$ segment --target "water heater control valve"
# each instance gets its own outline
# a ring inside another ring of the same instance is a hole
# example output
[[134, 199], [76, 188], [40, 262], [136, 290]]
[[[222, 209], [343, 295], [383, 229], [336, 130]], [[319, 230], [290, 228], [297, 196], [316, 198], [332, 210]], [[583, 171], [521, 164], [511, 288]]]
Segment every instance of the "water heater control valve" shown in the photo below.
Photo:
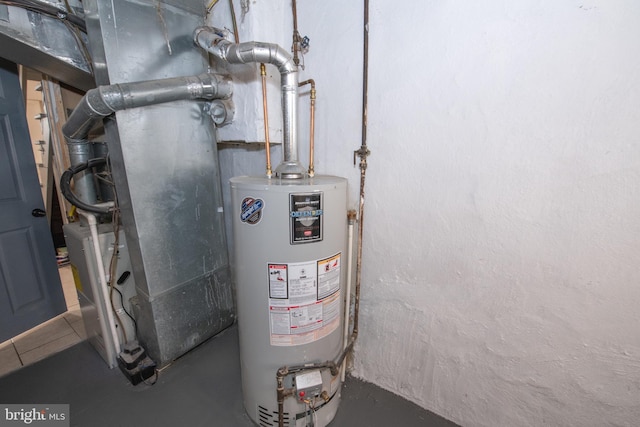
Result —
[[302, 401], [320, 396], [322, 392], [322, 378], [320, 370], [315, 370], [307, 372], [301, 373], [295, 375], [296, 395], [300, 401]]

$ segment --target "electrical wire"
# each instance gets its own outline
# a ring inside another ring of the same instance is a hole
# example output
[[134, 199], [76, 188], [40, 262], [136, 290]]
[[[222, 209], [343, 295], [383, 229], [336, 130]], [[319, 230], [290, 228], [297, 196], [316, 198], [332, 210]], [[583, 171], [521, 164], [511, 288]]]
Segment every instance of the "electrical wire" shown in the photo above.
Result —
[[86, 25], [83, 19], [79, 16], [73, 13], [72, 9], [69, 6], [67, 11], [54, 6], [33, 0], [0, 0], [0, 4], [13, 6], [36, 12], [65, 21], [67, 21], [77, 27], [84, 32], [86, 32]]
[[114, 185], [113, 181], [109, 179], [108, 174], [105, 172], [97, 172], [99, 173], [95, 173], [94, 176], [96, 179], [109, 185], [112, 186]]
[[313, 421], [313, 426], [315, 427], [317, 424], [317, 414], [315, 408], [315, 399], [314, 397], [314, 402], [311, 406], [310, 404], [311, 408]]
[[[315, 427], [317, 424], [317, 415], [315, 407], [315, 397], [311, 399], [304, 399], [303, 401], [306, 405], [308, 409], [305, 410], [305, 415], [306, 427]], [[306, 422], [307, 417], [311, 419]]]
[[98, 178], [98, 174], [94, 174], [95, 177], [111, 185], [114, 196], [114, 203], [111, 220], [114, 235], [113, 250], [109, 264], [109, 278], [108, 285], [110, 290], [109, 295], [111, 309], [120, 327], [124, 342], [128, 342], [125, 325], [114, 304], [113, 297], [113, 292], [116, 291], [120, 296], [120, 301], [122, 309], [125, 313], [133, 322], [136, 334], [137, 336], [137, 324], [135, 320], [126, 309], [122, 292], [115, 287], [117, 270], [117, 264], [119, 256], [119, 249], [120, 213], [117, 196], [115, 192], [115, 186], [113, 182], [109, 177], [111, 176], [109, 156], [101, 159], [106, 169], [99, 174], [102, 175]]
[[68, 20], [64, 20], [62, 21], [69, 30], [77, 44], [80, 49], [82, 55], [89, 68], [90, 74], [94, 74], [92, 58], [87, 46], [81, 36], [80, 30], [76, 26], [72, 25]]
[[[113, 195], [114, 204], [117, 201], [115, 183], [112, 178], [110, 158], [108, 152], [105, 158], [106, 162], [104, 166], [104, 170], [94, 172], [94, 176], [95, 180], [99, 181], [106, 184], [111, 187], [111, 191]], [[108, 194], [103, 194], [100, 191], [100, 199], [102, 202], [106, 202], [108, 198]], [[99, 188], [99, 184], [97, 181], [95, 184], [96, 188]]]
[[83, 18], [74, 13], [67, 0], [65, 0], [65, 10], [46, 4], [31, 0], [0, 0], [0, 4], [17, 7], [58, 19], [67, 27], [79, 48], [84, 59], [89, 67], [89, 71], [93, 74], [93, 68], [91, 56], [85, 42], [80, 35], [80, 31], [86, 34], [86, 25]]
[[310, 418], [311, 412], [310, 405], [310, 401], [307, 399], [304, 400], [305, 406], [305, 421], [306, 427], [310, 427], [310, 424], [314, 423], [312, 417], [310, 421], [308, 421], [308, 418]]
[[208, 14], [211, 10], [216, 4], [219, 0], [213, 0], [207, 5], [206, 10]]
[[134, 328], [134, 339], [137, 337], [138, 331], [137, 321], [135, 319], [126, 308], [123, 293], [113, 284], [117, 283], [117, 264], [119, 253], [120, 229], [120, 211], [118, 205], [118, 200], [115, 185], [109, 178], [111, 175], [109, 160], [106, 164], [104, 175], [98, 178], [111, 185], [114, 196], [114, 210], [112, 216], [112, 223], [114, 236], [113, 251], [110, 263], [110, 268], [109, 272], [110, 276], [109, 284], [112, 309], [117, 319], [121, 326], [124, 339], [127, 343], [127, 338], [125, 328], [123, 323], [113, 304], [113, 291], [118, 292], [120, 299], [120, 304], [125, 314], [129, 317], [133, 324]]
[[133, 325], [134, 325], [134, 330], [137, 337], [137, 335], [138, 327], [135, 319], [127, 310], [124, 304], [124, 297], [122, 292], [116, 287], [112, 289], [119, 294], [120, 298], [120, 302], [122, 306], [122, 308], [125, 313], [130, 319], [131, 320]]
[[69, 0], [64, 0], [65, 6], [68, 13], [75, 15], [75, 14], [72, 9], [68, 1]]
[[[107, 155], [105, 165], [105, 170], [99, 174], [93, 175], [112, 186], [114, 206], [112, 214], [112, 223], [114, 236], [113, 249], [109, 269], [109, 284], [110, 292], [109, 296], [112, 309], [117, 320], [121, 327], [123, 338], [127, 343], [127, 337], [125, 328], [121, 318], [117, 312], [113, 300], [113, 291], [118, 293], [122, 309], [132, 322], [134, 327], [134, 340], [138, 336], [138, 327], [137, 322], [126, 308], [123, 294], [115, 285], [117, 282], [116, 272], [117, 274], [117, 262], [119, 254], [120, 220], [120, 212], [118, 204], [118, 199], [114, 182], [110, 178], [111, 174], [109, 158]], [[152, 381], [143, 378], [143, 382], [147, 385], [152, 386], [157, 383], [159, 376], [159, 371], [155, 367]], [[144, 369], [145, 365], [140, 368]]]
[[121, 327], [121, 330], [125, 343], [128, 342], [126, 331], [125, 327], [113, 302], [113, 292], [115, 288], [115, 278], [117, 271], [117, 265], [119, 253], [119, 210], [117, 206], [117, 201], [114, 200], [114, 209], [112, 215], [112, 223], [114, 235], [113, 250], [109, 266], [109, 280], [108, 284], [110, 291], [109, 296], [112, 310], [117, 320]]

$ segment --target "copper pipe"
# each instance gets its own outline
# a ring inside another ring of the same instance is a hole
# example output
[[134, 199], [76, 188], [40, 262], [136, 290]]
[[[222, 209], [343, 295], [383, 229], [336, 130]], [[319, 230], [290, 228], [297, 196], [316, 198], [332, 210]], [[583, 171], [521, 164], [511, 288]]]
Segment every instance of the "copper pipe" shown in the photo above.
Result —
[[231, 14], [233, 29], [235, 42], [236, 44], [240, 43], [239, 39], [239, 35], [236, 17], [235, 10], [233, 2], [233, 0], [229, 0], [229, 5]]
[[296, 0], [292, 0], [293, 29], [293, 42], [292, 47], [294, 64], [299, 67], [300, 61], [298, 56], [298, 52], [300, 47], [301, 38], [298, 31], [297, 20], [297, 7]]
[[265, 146], [266, 152], [266, 176], [271, 179], [272, 176], [271, 162], [270, 151], [269, 128], [268, 117], [267, 94], [266, 77], [266, 67], [264, 63], [260, 63], [260, 71], [262, 78], [263, 111], [264, 119]]
[[[369, 17], [369, 0], [364, 0], [364, 39], [363, 72], [362, 141], [360, 149], [354, 152], [354, 165], [356, 156], [360, 157], [360, 188], [358, 240], [356, 274], [356, 287], [355, 292], [353, 329], [348, 343], [337, 360], [294, 366], [283, 366], [276, 373], [277, 382], [278, 426], [284, 427], [284, 399], [291, 394], [292, 390], [284, 387], [284, 378], [290, 374], [301, 371], [316, 369], [329, 369], [332, 376], [336, 377], [340, 373], [340, 368], [348, 354], [352, 352], [359, 333], [359, 308], [362, 262], [363, 223], [365, 195], [365, 181], [367, 165], [367, 158], [370, 154], [367, 144], [367, 136], [368, 70], [368, 39]], [[307, 80], [299, 85], [312, 84], [312, 90], [315, 89], [313, 80]], [[353, 211], [349, 211], [349, 221], [355, 220]]]
[[297, 142], [297, 115], [298, 93], [298, 71], [290, 55], [281, 47], [275, 44], [256, 42], [245, 42], [238, 44], [234, 44], [220, 36], [220, 30], [207, 27], [199, 27], [194, 32], [194, 39], [195, 43], [221, 60], [229, 64], [262, 63], [275, 65], [279, 70], [281, 77], [281, 96], [283, 135], [282, 147], [283, 159], [273, 173], [283, 179], [300, 179], [306, 176], [307, 172], [298, 161]]
[[310, 95], [310, 156], [308, 173], [310, 177], [314, 177], [314, 145], [315, 123], [315, 107], [316, 93], [315, 82], [313, 79], [309, 79], [299, 83], [299, 88], [308, 84], [312, 85], [311, 86]]
[[364, 214], [365, 194], [365, 181], [367, 165], [367, 158], [370, 154], [367, 144], [367, 119], [368, 97], [368, 67], [369, 17], [369, 0], [364, 0], [363, 45], [363, 87], [362, 110], [362, 140], [360, 149], [354, 152], [354, 165], [356, 154], [360, 159], [359, 167], [360, 169], [360, 192], [358, 218], [359, 222], [356, 269], [356, 278], [354, 304], [354, 311], [353, 334], [357, 336], [359, 327], [359, 315], [360, 291], [362, 276], [362, 266]]
[[314, 144], [315, 122], [315, 109], [316, 91], [312, 84], [312, 87], [310, 97], [310, 153], [309, 168], [308, 172], [310, 177], [314, 177]]

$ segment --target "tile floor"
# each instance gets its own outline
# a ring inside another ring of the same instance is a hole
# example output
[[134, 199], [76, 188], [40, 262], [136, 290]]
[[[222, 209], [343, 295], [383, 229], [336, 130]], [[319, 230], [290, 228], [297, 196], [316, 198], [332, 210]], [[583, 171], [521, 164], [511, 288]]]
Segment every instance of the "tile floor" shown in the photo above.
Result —
[[70, 266], [59, 267], [59, 271], [68, 311], [34, 328], [0, 344], [0, 376], [2, 376], [38, 361], [74, 345], [86, 339], [86, 335], [83, 324], [77, 295]]

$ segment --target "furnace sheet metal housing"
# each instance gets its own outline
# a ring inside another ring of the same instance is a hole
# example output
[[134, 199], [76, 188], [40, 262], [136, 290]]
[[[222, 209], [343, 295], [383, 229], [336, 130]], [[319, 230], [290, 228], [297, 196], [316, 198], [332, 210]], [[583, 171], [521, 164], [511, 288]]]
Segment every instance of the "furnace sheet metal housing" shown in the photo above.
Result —
[[[265, 177], [237, 177], [231, 179], [233, 214], [233, 230], [235, 238], [235, 272], [243, 394], [245, 407], [251, 418], [260, 426], [276, 426], [278, 422], [276, 374], [279, 367], [335, 360], [343, 349], [344, 295], [343, 285], [346, 272], [346, 220], [347, 181], [343, 177], [317, 176], [312, 178], [293, 180], [269, 179]], [[322, 385], [309, 388], [305, 397], [312, 398], [325, 391], [330, 399], [315, 398], [316, 413], [311, 415], [308, 406], [300, 401], [300, 384], [295, 395], [285, 398], [285, 426], [306, 426], [310, 416], [315, 416], [317, 427], [323, 427], [333, 419], [340, 400], [340, 376], [332, 377], [328, 370], [322, 370]], [[295, 386], [295, 374], [285, 381], [285, 387]]]

